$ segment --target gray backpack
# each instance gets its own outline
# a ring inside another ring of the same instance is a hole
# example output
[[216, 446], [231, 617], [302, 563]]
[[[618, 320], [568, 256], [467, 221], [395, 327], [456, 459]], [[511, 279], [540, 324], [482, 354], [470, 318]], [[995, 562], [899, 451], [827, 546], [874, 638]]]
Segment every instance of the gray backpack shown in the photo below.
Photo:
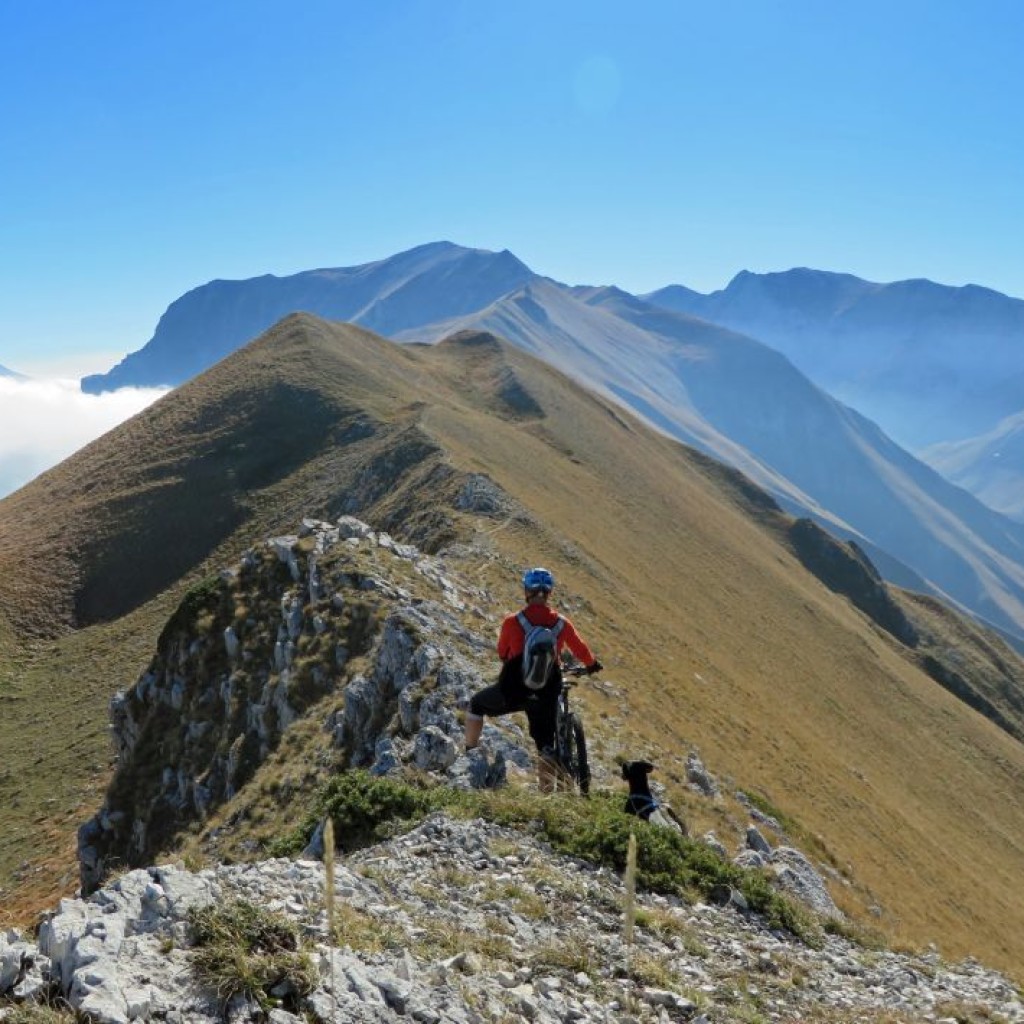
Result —
[[525, 639], [522, 665], [523, 682], [529, 690], [540, 690], [545, 686], [557, 661], [557, 640], [565, 625], [565, 620], [560, 616], [552, 626], [536, 626], [531, 624], [523, 612], [518, 612], [517, 619], [525, 634]]

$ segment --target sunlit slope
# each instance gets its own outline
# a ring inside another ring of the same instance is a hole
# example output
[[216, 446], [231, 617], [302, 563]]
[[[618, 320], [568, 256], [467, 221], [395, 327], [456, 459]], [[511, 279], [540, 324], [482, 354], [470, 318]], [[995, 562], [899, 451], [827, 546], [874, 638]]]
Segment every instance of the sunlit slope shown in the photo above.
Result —
[[399, 523], [427, 544], [444, 536], [451, 523], [414, 498], [425, 488], [442, 497], [450, 472], [415, 424], [414, 387], [402, 377], [411, 363], [405, 350], [352, 327], [327, 329], [316, 321], [292, 316], [257, 342], [77, 453], [0, 504], [0, 748], [4, 758], [0, 787], [4, 826], [0, 833], [0, 928], [10, 914], [22, 924], [76, 884], [75, 829], [98, 805], [109, 778], [108, 698], [132, 683], [148, 662], [165, 622], [188, 585], [236, 560], [242, 549], [259, 538], [294, 529], [302, 517], [356, 511], [375, 521]]
[[[85, 792], [104, 758], [102, 727], [108, 693], [133, 682], [145, 649], [151, 650], [181, 580], [218, 569], [252, 538], [294, 528], [300, 518], [352, 512], [426, 546], [474, 537], [519, 564], [548, 562], [578, 604], [574, 614], [624, 695], [616, 700], [591, 689], [581, 697], [590, 725], [623, 753], [653, 755], [671, 783], [692, 744], [718, 775], [764, 795], [807, 831], [854, 881], [847, 903], [862, 908], [865, 886], [884, 910], [877, 923], [890, 933], [1012, 967], [1024, 959], [1024, 908], [1005, 896], [1024, 872], [1024, 747], [928, 678], [905, 648], [805, 570], [787, 546], [788, 518], [742, 477], [675, 443], [521, 351], [484, 334], [466, 334], [432, 347], [398, 346], [356, 328], [297, 315], [0, 504], [0, 601], [10, 625], [5, 640], [26, 668], [0, 734], [4, 747], [16, 730], [23, 758], [54, 736], [92, 737], [59, 770]], [[0, 849], [0, 885], [8, 888], [10, 865], [44, 835], [55, 845], [94, 807], [47, 807], [46, 758], [39, 766], [14, 764], [0, 782], [0, 797], [7, 806], [30, 766], [42, 785], [21, 793], [16, 827], [28, 845]], [[526, 513], [514, 519], [484, 519], [455, 511], [454, 497], [466, 472], [487, 473]], [[481, 577], [516, 601], [517, 583], [481, 563]], [[82, 702], [72, 659], [88, 657], [89, 705]], [[27, 648], [25, 635], [64, 631], [61, 641]], [[58, 696], [42, 711], [33, 693]]]
[[[823, 838], [839, 865], [848, 864], [887, 909], [884, 926], [922, 941], [930, 934], [956, 953], [978, 948], [979, 938], [1005, 965], [1020, 957], [1024, 906], [1005, 897], [1024, 866], [1024, 748], [944, 691], [908, 662], [899, 645], [803, 570], [776, 535], [783, 517], [771, 511], [735, 477], [637, 425], [605, 402], [578, 394], [561, 379], [504, 350], [500, 358], [516, 364], [546, 416], [513, 430], [492, 430], [493, 417], [463, 405], [430, 409], [426, 420], [462, 462], [488, 472], [533, 512], [545, 529], [495, 532], [495, 540], [520, 562], [547, 561], [593, 604], [586, 624], [629, 700], [623, 716], [640, 749], [624, 745], [623, 754], [654, 750], [678, 757], [697, 744], [708, 761], [746, 787], [760, 787], [774, 803]], [[434, 356], [456, 378], [467, 359], [461, 347], [441, 345]], [[488, 374], [479, 363], [466, 376], [465, 395]]]
[[816, 387], [784, 357], [758, 341], [684, 315], [660, 309], [614, 288], [564, 288], [547, 281], [534, 282], [475, 314], [401, 334], [403, 339], [436, 340], [456, 327], [493, 331], [612, 397], [670, 435], [740, 469], [794, 511], [813, 516], [843, 536], [852, 536], [871, 551], [888, 580], [948, 597], [1024, 642], [1024, 533], [1019, 524], [997, 514], [894, 444], [878, 427]]

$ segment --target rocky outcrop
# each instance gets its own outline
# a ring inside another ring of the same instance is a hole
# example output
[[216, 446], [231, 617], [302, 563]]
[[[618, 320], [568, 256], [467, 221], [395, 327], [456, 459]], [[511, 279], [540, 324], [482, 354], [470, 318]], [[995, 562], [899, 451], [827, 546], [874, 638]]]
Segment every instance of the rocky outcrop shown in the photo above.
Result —
[[719, 788], [717, 782], [707, 769], [696, 751], [692, 751], [687, 754], [686, 765], [686, 775], [687, 781], [691, 788], [706, 797], [715, 798], [719, 796]]
[[842, 920], [844, 916], [834, 902], [823, 878], [806, 855], [792, 846], [782, 845], [774, 848], [753, 823], [747, 827], [744, 847], [733, 860], [738, 866], [765, 870], [779, 889], [793, 897], [810, 909], [820, 918], [836, 921]]
[[[110, 714], [119, 765], [103, 806], [78, 832], [82, 891], [92, 892], [112, 868], [148, 865], [159, 850], [170, 848], [177, 833], [237, 795], [295, 722], [312, 716], [337, 760], [331, 769], [366, 768], [373, 776], [432, 773], [438, 783], [460, 788], [494, 787], [505, 783], [507, 767], [530, 768], [530, 743], [516, 720], [487, 721], [480, 748], [463, 753], [460, 711], [484, 681], [481, 666], [494, 664], [491, 642], [466, 623], [484, 617], [491, 598], [453, 571], [442, 557], [429, 556], [353, 517], [344, 516], [332, 523], [306, 519], [294, 533], [274, 537], [247, 552], [239, 563], [192, 589], [164, 628], [154, 660], [132, 689], [114, 696]], [[810, 860], [787, 841], [782, 827], [738, 793], [752, 818], [775, 832], [774, 848], [752, 824], [735, 863], [764, 870], [775, 885], [826, 918], [842, 919], [820, 874]], [[693, 750], [686, 759], [686, 778], [691, 790], [720, 803], [720, 786]], [[19, 969], [19, 986], [40, 985], [40, 974]], [[311, 854], [323, 849], [319, 830], [308, 848]], [[712, 836], [707, 843], [725, 855], [725, 848]]]
[[907, 646], [914, 647], [918, 641], [917, 631], [899, 606], [893, 599], [880, 575], [863, 550], [852, 540], [843, 545], [811, 520], [802, 517], [794, 522], [788, 532], [795, 553], [806, 568], [823, 582], [830, 590], [842, 594], [883, 629]]
[[[182, 831], [237, 795], [297, 720], [313, 714], [332, 740], [339, 768], [366, 767], [374, 776], [425, 772], [456, 788], [495, 787], [505, 783], [508, 766], [529, 770], [531, 743], [515, 720], [486, 721], [482, 746], [464, 754], [459, 713], [482, 683], [481, 662], [492, 665], [491, 643], [465, 624], [489, 598], [450, 570], [442, 558], [430, 557], [349, 515], [331, 523], [307, 519], [294, 534], [276, 536], [246, 553], [238, 564], [190, 591], [163, 631], [154, 660], [133, 688], [111, 701], [111, 720], [119, 764], [102, 808], [78, 830], [82, 891], [91, 892], [112, 867], [146, 865]], [[826, 914], [838, 914], [810, 861], [790, 858], [774, 870], [777, 884]], [[690, 788], [713, 800], [720, 799], [718, 783], [693, 751], [685, 764]], [[771, 850], [741, 854], [767, 868]], [[749, 813], [759, 821], [764, 817], [748, 802]]]
[[[172, 1024], [275, 1024], [418, 1021], [427, 1024], [476, 1024], [489, 1020], [528, 1020], [540, 1024], [623, 1021], [721, 1024], [738, 1020], [979, 1019], [1024, 1022], [1024, 1003], [1008, 979], [971, 961], [949, 965], [933, 952], [921, 955], [864, 950], [835, 935], [825, 935], [817, 949], [787, 937], [741, 910], [639, 893], [633, 943], [626, 942], [623, 925], [624, 887], [617, 874], [558, 856], [532, 837], [483, 821], [457, 821], [437, 813], [403, 836], [352, 855], [335, 866], [334, 889], [344, 937], [336, 946], [329, 939], [324, 867], [318, 862], [277, 860], [191, 872], [170, 865], [132, 871], [87, 899], [65, 900], [43, 923], [36, 941], [11, 933], [0, 937], [0, 1000], [13, 994], [25, 1004], [58, 996], [94, 1024], [160, 1020]], [[189, 916], [196, 909], [241, 900], [294, 922], [316, 971], [305, 995], [286, 976], [273, 988], [273, 1002], [245, 992], [225, 1000], [198, 979], [196, 933]], [[34, 977], [45, 990], [28, 991]]]
[[[372, 767], [380, 775], [412, 766], [448, 775], [457, 785], [499, 784], [506, 756], [523, 762], [526, 752], [504, 739], [484, 769], [459, 755], [462, 728], [455, 714], [482, 680], [471, 659], [485, 645], [453, 612], [464, 612], [473, 593], [451, 581], [442, 562], [348, 515], [331, 524], [307, 519], [295, 534], [276, 537], [246, 553], [240, 564], [193, 588], [163, 630], [153, 662], [131, 690], [116, 695], [110, 707], [118, 767], [102, 808], [79, 830], [79, 861], [83, 889], [91, 892], [112, 864], [143, 865], [181, 829], [236, 795], [275, 748], [287, 727], [333, 695], [343, 699], [323, 715], [346, 764]], [[415, 598], [401, 578], [418, 579], [437, 599]]]
[[466, 478], [454, 501], [454, 505], [457, 510], [500, 519], [515, 518], [528, 523], [532, 519], [522, 506], [515, 501], [486, 474], [474, 473]]

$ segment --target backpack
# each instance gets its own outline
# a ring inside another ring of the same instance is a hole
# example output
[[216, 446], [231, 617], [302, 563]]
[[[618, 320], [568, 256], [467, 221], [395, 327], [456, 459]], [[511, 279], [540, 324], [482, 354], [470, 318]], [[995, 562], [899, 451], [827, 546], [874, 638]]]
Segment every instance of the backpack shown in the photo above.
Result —
[[540, 690], [547, 684], [551, 672], [557, 661], [557, 640], [566, 622], [560, 616], [552, 626], [532, 625], [523, 612], [518, 612], [517, 619], [525, 634], [525, 638], [522, 662], [522, 672], [524, 685], [531, 690]]

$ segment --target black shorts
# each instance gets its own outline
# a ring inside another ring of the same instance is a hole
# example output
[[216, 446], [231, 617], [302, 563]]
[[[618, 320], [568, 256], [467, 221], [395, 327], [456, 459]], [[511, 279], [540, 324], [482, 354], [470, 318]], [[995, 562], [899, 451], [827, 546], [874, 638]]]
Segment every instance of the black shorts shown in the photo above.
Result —
[[494, 717], [525, 710], [528, 721], [530, 735], [539, 751], [555, 750], [557, 708], [557, 699], [562, 687], [561, 673], [556, 670], [545, 686], [539, 691], [528, 690], [523, 683], [521, 665], [519, 658], [504, 663], [497, 682], [475, 693], [470, 701], [469, 709], [474, 715]]

